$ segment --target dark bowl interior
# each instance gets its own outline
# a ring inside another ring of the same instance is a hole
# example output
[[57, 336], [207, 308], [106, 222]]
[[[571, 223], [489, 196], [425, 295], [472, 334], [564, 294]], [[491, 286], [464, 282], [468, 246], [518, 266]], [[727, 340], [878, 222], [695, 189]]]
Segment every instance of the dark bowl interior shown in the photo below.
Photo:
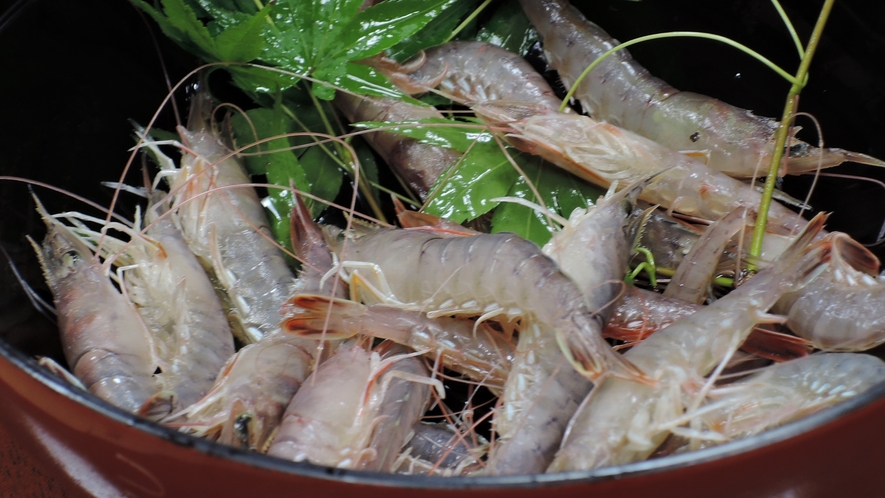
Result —
[[[129, 415], [52, 377], [32, 360], [35, 355], [62, 358], [56, 326], [32, 307], [11, 268], [44, 297], [50, 298], [25, 236], [43, 237], [26, 185], [6, 177], [15, 176], [46, 183], [106, 205], [112, 192], [98, 183], [117, 180], [133, 143], [128, 119], [147, 123], [168, 92], [158, 50], [173, 84], [199, 64], [165, 38], [127, 2], [32, 0], [12, 4], [0, 16], [0, 101], [5, 123], [0, 139], [0, 241], [12, 265], [0, 264], [0, 391], [3, 401], [0, 418], [19, 442], [66, 482], [93, 492], [82, 476], [100, 476], [108, 487], [130, 495], [153, 495], [151, 488], [119, 470], [120, 461], [132, 460], [169, 495], [211, 489], [228, 496], [245, 489], [274, 495], [294, 489], [312, 493], [346, 491], [394, 496], [420, 490], [423, 494], [464, 493], [535, 495], [539, 488], [556, 488], [558, 493], [609, 496], [648, 494], [690, 496], [715, 491], [720, 495], [753, 496], [784, 494], [831, 496], [834, 491], [881, 489], [885, 480], [873, 465], [885, 458], [885, 428], [876, 422], [885, 414], [885, 385], [841, 405], [756, 437], [689, 454], [589, 472], [507, 478], [425, 478], [344, 471], [286, 462], [201, 441]], [[885, 158], [885, 144], [879, 139], [885, 131], [885, 74], [885, 6], [869, 7], [859, 1], [837, 2], [816, 57], [800, 108], [819, 118], [827, 144]], [[745, 43], [791, 71], [798, 65], [794, 48], [767, 0], [737, 0], [714, 5], [696, 1], [642, 2], [611, 0], [580, 6], [590, 17], [621, 40], [664, 30], [702, 30], [720, 33]], [[709, 94], [767, 116], [779, 116], [789, 85], [752, 59], [711, 41], [667, 40], [635, 47], [632, 52], [646, 67], [678, 88]], [[834, 212], [828, 228], [847, 232], [863, 243], [876, 243], [885, 217], [881, 185], [840, 178], [823, 178], [810, 202], [816, 209]], [[803, 39], [809, 34], [820, 6], [793, 0], [784, 4]], [[82, 203], [44, 188], [34, 187], [51, 211], [83, 209]], [[885, 171], [849, 164], [836, 172], [885, 180]], [[804, 197], [809, 177], [785, 179], [784, 188], [794, 196]], [[156, 125], [168, 130], [175, 126], [175, 111], [167, 106]], [[141, 183], [137, 167], [129, 181]], [[766, 474], [768, 482], [755, 477], [753, 473]], [[881, 258], [883, 247], [871, 247]], [[187, 105], [180, 93], [178, 106]]]

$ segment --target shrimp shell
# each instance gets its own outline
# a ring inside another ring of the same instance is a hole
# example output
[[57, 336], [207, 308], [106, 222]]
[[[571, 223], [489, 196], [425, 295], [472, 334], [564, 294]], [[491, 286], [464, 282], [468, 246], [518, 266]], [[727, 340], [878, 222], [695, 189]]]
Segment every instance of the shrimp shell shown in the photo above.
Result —
[[803, 289], [784, 295], [773, 310], [788, 316], [787, 325], [794, 333], [810, 341], [815, 347], [829, 351], [860, 351], [869, 349], [885, 341], [885, 314], [880, 310], [881, 303], [885, 302], [885, 277], [878, 275], [879, 263], [875, 256], [864, 247], [843, 233], [834, 232], [829, 236], [834, 248], [830, 262], [822, 274]]
[[[291, 293], [295, 280], [280, 251], [270, 237], [269, 224], [264, 209], [252, 187], [236, 187], [250, 182], [242, 164], [228, 153], [215, 134], [208, 129], [203, 114], [212, 106], [205, 95], [197, 95], [191, 109], [190, 129], [179, 127], [179, 131], [190, 152], [182, 157], [180, 169], [166, 170], [174, 200], [172, 209], [176, 210], [184, 237], [194, 254], [210, 267], [226, 292], [231, 304], [235, 332], [241, 332], [240, 339], [247, 343], [255, 342], [268, 333], [278, 330], [281, 307]], [[212, 188], [233, 187], [207, 194]]]
[[[748, 111], [707, 96], [678, 90], [652, 75], [632, 58], [627, 50], [619, 50], [609, 56], [582, 81], [575, 94], [585, 110], [596, 119], [627, 129], [674, 150], [701, 151], [709, 154], [708, 166], [731, 176], [747, 178], [764, 174], [771, 160], [775, 133], [780, 124], [775, 120], [757, 116]], [[562, 0], [520, 0], [520, 4], [540, 35], [545, 55], [550, 65], [557, 70], [566, 87], [570, 87], [589, 64], [619, 43], [599, 27], [586, 19], [575, 7]], [[821, 159], [824, 167], [835, 166], [845, 161], [884, 166], [883, 162], [873, 157], [840, 149], [818, 149], [792, 137], [790, 145], [791, 157], [785, 163], [786, 173], [799, 173], [816, 169]]]
[[[400, 356], [382, 360], [377, 352], [368, 352], [356, 343], [342, 347], [316, 370], [312, 377], [294, 397], [287, 408], [280, 429], [268, 451], [269, 455], [295, 461], [307, 460], [315, 464], [345, 468], [390, 469], [412, 426], [420, 416], [429, 398], [429, 390], [426, 385], [411, 386], [403, 392], [399, 384], [391, 390], [391, 382], [397, 378], [390, 373], [396, 371], [396, 360], [414, 360]], [[417, 362], [406, 367], [404, 378], [414, 380], [428, 375], [425, 368]], [[402, 421], [407, 431], [396, 432], [396, 420], [377, 419], [383, 413], [388, 417], [406, 416], [411, 419]], [[373, 432], [380, 428], [389, 432], [373, 439]], [[388, 395], [407, 398], [392, 400]], [[389, 451], [395, 448], [392, 456]]]
[[710, 391], [710, 405], [700, 417], [709, 428], [724, 436], [728, 440], [744, 438], [811, 414], [861, 394], [876, 384], [885, 381], [885, 362], [875, 356], [847, 353], [820, 353], [796, 360], [771, 366], [749, 377]]
[[824, 217], [819, 215], [775, 263], [723, 298], [653, 335], [626, 353], [627, 357], [656, 378], [656, 385], [641, 384], [609, 377], [590, 394], [572, 420], [566, 436], [548, 472], [589, 469], [603, 466], [622, 464], [647, 458], [665, 439], [670, 431], [661, 428], [664, 422], [678, 418], [683, 410], [682, 385], [706, 375], [737, 348], [758, 323], [773, 320], [765, 313], [783, 293], [806, 283], [819, 271], [830, 249], [827, 243], [809, 245], [823, 225]]
[[150, 334], [134, 307], [113, 285], [102, 266], [89, 248], [67, 227], [49, 216], [38, 202], [38, 209], [47, 226], [47, 234], [41, 247], [31, 240], [54, 298], [65, 357], [73, 373], [91, 393], [127, 411], [135, 413], [154, 395], [162, 390], [162, 386], [153, 374], [158, 362], [153, 350]]

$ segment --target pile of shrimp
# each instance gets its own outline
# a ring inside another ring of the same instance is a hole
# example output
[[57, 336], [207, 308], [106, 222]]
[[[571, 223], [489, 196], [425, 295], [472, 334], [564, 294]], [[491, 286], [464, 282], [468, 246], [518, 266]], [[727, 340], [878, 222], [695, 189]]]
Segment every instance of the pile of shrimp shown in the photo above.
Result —
[[[431, 49], [406, 66], [373, 60], [407, 93], [435, 91], [471, 108], [498, 137], [609, 191], [565, 219], [536, 205], [562, 226], [544, 247], [510, 233], [485, 234], [423, 213], [399, 210], [399, 227], [356, 221], [351, 207], [346, 228], [316, 224], [295, 187], [291, 229], [295, 272], [270, 234], [267, 214], [236, 150], [222, 139], [215, 120], [217, 108], [205, 88], [192, 98], [190, 118], [176, 141], [155, 141], [147, 129], [136, 129], [140, 149], [160, 166], [147, 191], [147, 207], [130, 222], [100, 219], [73, 212], [51, 214], [36, 201], [48, 232], [41, 245], [32, 240], [53, 295], [68, 368], [45, 361], [47, 366], [108, 403], [186, 433], [285, 459], [332, 467], [431, 475], [518, 475], [593, 469], [698, 449], [750, 436], [848, 400], [885, 380], [885, 362], [861, 352], [885, 341], [885, 318], [874, 314], [885, 290], [877, 258], [845, 233], [826, 233], [824, 214], [807, 221], [777, 202], [771, 207], [765, 248], [749, 272], [745, 248], [761, 194], [736, 177], [751, 177], [770, 154], [775, 123], [708, 97], [678, 91], [650, 75], [622, 51], [590, 75], [576, 95], [587, 115], [557, 111], [561, 103], [550, 87], [521, 57], [481, 42], [453, 42]], [[548, 61], [566, 83], [615, 42], [563, 0], [527, 0], [520, 2], [539, 33]], [[371, 146], [421, 199], [461, 154], [381, 130], [365, 136]], [[391, 99], [370, 98], [339, 91], [334, 101], [346, 120], [402, 122], [435, 115], [434, 111]], [[882, 163], [874, 158], [837, 149], [818, 150], [795, 139], [784, 171], [846, 160]], [[660, 279], [643, 288], [625, 283], [633, 262], [654, 262]], [[699, 110], [722, 118], [720, 122], [692, 123]], [[740, 284], [727, 294], [714, 281], [725, 276]], [[678, 152], [703, 148], [706, 163]], [[160, 146], [173, 144], [182, 152], [176, 162]]]

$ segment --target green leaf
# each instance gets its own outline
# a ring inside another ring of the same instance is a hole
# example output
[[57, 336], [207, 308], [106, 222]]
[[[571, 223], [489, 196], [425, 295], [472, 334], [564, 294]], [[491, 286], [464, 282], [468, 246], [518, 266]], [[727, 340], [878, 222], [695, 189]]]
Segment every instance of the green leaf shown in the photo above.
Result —
[[484, 125], [474, 122], [460, 121], [441, 118], [428, 118], [412, 122], [393, 123], [387, 122], [363, 122], [355, 123], [351, 126], [357, 128], [374, 129], [383, 127], [387, 131], [415, 139], [425, 144], [454, 149], [464, 153], [476, 143], [487, 144], [496, 144], [493, 135], [484, 129]]
[[[431, 197], [425, 209], [428, 213], [449, 219], [458, 223], [476, 218], [495, 208], [499, 204], [490, 200], [506, 195], [512, 185], [520, 176], [496, 143], [485, 143], [477, 142], [462, 158], [460, 162], [454, 165], [442, 175], [432, 189]], [[509, 148], [509, 152], [513, 153], [515, 149]]]
[[474, 9], [478, 0], [457, 0], [446, 6], [442, 13], [437, 16], [422, 29], [413, 35], [406, 37], [388, 50], [388, 56], [400, 62], [404, 62], [422, 50], [445, 42], [464, 17]]
[[[311, 194], [331, 202], [336, 198], [343, 182], [343, 173], [337, 162], [319, 147], [314, 146], [307, 149], [299, 159], [304, 169], [307, 184], [298, 187], [309, 191]], [[328, 205], [310, 199], [304, 199], [312, 215], [315, 219]]]
[[[546, 207], [567, 218], [575, 208], [586, 208], [605, 192], [555, 166], [542, 161], [537, 156], [529, 158], [522, 157], [520, 162], [523, 169], [540, 194]], [[549, 225], [547, 217], [542, 213], [516, 203], [502, 203], [494, 212], [491, 224], [493, 233], [504, 232], [513, 232], [542, 246], [551, 238], [553, 228]], [[519, 177], [506, 195], [521, 198], [540, 204], [530, 187], [525, 177]]]
[[261, 35], [267, 26], [268, 13], [273, 3], [260, 11], [247, 20], [225, 30], [216, 37], [216, 45], [220, 60], [235, 62], [248, 62], [258, 58], [262, 51], [264, 43]]
[[343, 47], [345, 60], [353, 61], [376, 55], [423, 28], [446, 8], [452, 4], [454, 0], [386, 0], [356, 14], [344, 28], [339, 42]]
[[196, 13], [182, 0], [163, 0], [163, 14], [142, 0], [133, 0], [137, 6], [146, 12], [157, 22], [164, 34], [189, 51], [209, 61], [214, 61], [215, 43], [208, 29], [197, 17]]
[[524, 57], [539, 38], [537, 32], [517, 2], [510, 2], [503, 4], [483, 26], [477, 34], [476, 39], [496, 45]]

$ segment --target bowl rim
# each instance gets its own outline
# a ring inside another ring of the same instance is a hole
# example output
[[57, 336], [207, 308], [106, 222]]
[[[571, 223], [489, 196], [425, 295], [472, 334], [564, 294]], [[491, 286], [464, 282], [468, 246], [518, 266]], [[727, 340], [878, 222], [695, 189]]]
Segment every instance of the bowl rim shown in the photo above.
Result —
[[826, 425], [885, 396], [885, 382], [879, 383], [860, 395], [801, 419], [750, 437], [699, 450], [643, 461], [583, 471], [515, 476], [475, 476], [453, 477], [408, 475], [324, 467], [305, 462], [292, 462], [247, 450], [231, 447], [179, 432], [120, 409], [86, 391], [77, 389], [39, 364], [36, 360], [0, 338], [0, 356], [54, 392], [95, 411], [118, 423], [132, 427], [179, 446], [193, 449], [208, 456], [222, 458], [261, 469], [317, 479], [383, 487], [427, 489], [494, 489], [548, 487], [580, 484], [632, 477], [704, 464], [711, 461], [747, 453], [783, 441]]

